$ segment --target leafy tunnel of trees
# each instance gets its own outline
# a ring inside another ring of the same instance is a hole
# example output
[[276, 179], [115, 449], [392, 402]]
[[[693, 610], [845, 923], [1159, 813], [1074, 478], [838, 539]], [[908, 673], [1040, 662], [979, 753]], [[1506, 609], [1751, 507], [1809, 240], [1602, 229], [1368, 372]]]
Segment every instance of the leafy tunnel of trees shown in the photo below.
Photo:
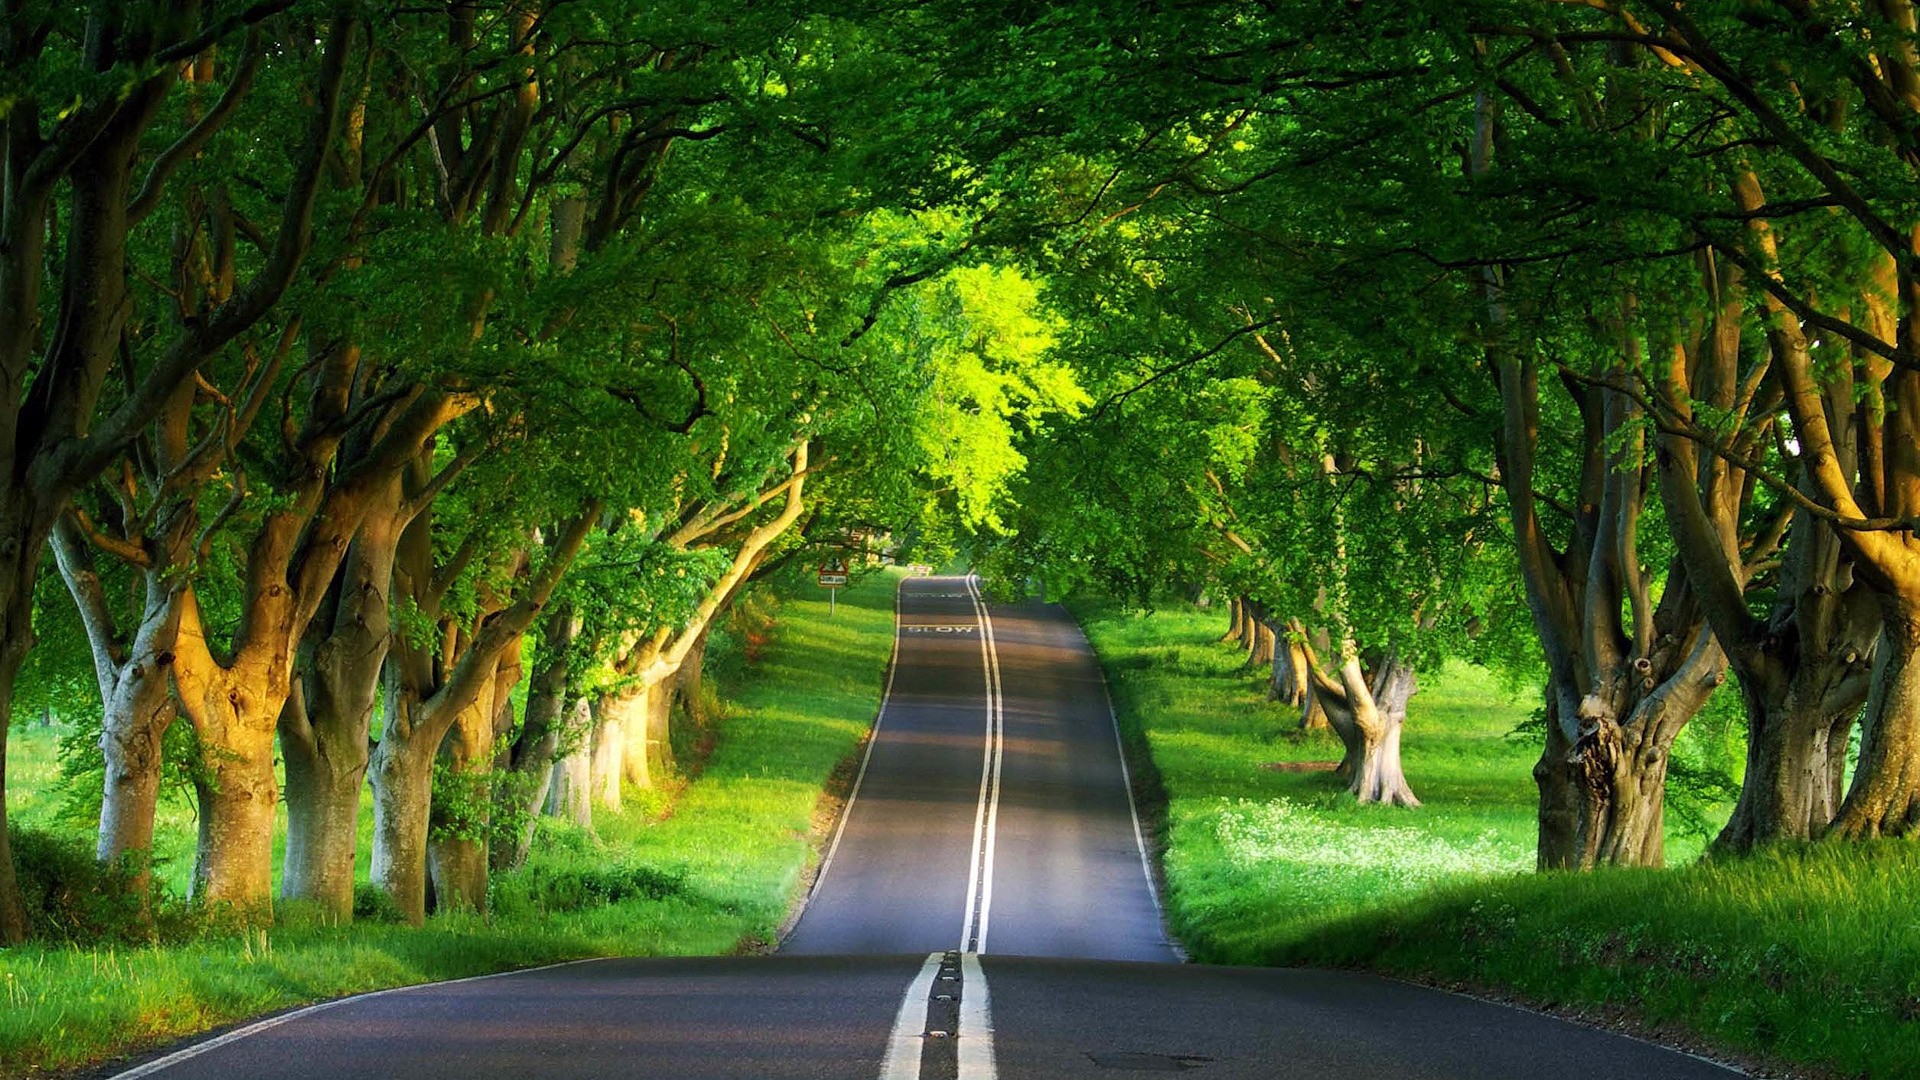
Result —
[[[603, 0], [8, 0], [0, 32], [0, 781], [8, 721], [54, 710], [89, 733], [72, 781], [98, 793], [97, 855], [142, 891], [162, 788], [185, 784], [197, 803], [196, 902], [270, 919], [276, 807], [288, 821], [279, 897], [350, 919], [361, 799], [373, 799], [372, 879], [405, 917], [486, 903], [488, 874], [523, 860], [538, 812], [580, 820], [669, 774], [676, 701], [695, 701], [708, 632], [753, 581], [875, 530], [931, 560], [964, 550], [999, 581], [1102, 587], [1146, 601], [1177, 587], [1228, 598], [1232, 630], [1306, 724], [1337, 731], [1355, 798], [1418, 806], [1398, 753], [1416, 673], [1461, 655], [1538, 678], [1540, 866], [1659, 865], [1674, 740], [1716, 693], [1739, 695], [1749, 738], [1737, 805], [1717, 847], [1912, 834], [1920, 822], [1920, 38], [1909, 2], [1538, 0], [832, 4]], [[0, 943], [29, 933], [0, 798]]]

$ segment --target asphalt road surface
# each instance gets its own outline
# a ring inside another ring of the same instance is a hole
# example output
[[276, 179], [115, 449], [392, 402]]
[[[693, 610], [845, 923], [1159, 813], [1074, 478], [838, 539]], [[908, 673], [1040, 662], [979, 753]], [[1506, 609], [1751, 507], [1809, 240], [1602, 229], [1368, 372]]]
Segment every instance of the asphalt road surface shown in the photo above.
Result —
[[1369, 976], [1304, 970], [1231, 969], [1184, 964], [1164, 932], [1102, 678], [1076, 624], [1057, 606], [983, 604], [968, 578], [910, 578], [901, 589], [896, 662], [876, 734], [808, 905], [774, 957], [594, 961], [361, 996], [293, 1012], [178, 1048], [117, 1074], [118, 1080], [267, 1077], [277, 1080], [652, 1078], [667, 1080], [967, 1080], [1114, 1077], [1132, 1072], [1194, 1072], [1206, 1077], [1429, 1080], [1726, 1078], [1728, 1069], [1687, 1055], [1532, 1013]]

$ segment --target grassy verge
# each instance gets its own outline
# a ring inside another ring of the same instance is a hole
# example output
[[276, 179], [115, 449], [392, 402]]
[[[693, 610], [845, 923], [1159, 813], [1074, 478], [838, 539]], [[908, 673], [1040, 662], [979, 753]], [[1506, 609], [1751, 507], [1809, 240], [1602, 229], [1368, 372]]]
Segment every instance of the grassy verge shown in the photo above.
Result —
[[[705, 766], [666, 810], [637, 802], [620, 815], [602, 815], [595, 837], [567, 829], [548, 830], [528, 867], [496, 880], [492, 918], [438, 916], [421, 929], [363, 923], [347, 928], [291, 926], [249, 935], [206, 936], [182, 945], [128, 949], [31, 946], [0, 952], [0, 1076], [73, 1069], [265, 1012], [350, 993], [594, 956], [716, 954], [752, 948], [772, 939], [815, 852], [810, 831], [817, 803], [835, 766], [855, 750], [877, 707], [891, 641], [893, 575], [886, 574], [845, 590], [831, 621], [823, 598], [782, 601], [773, 634], [755, 665], [723, 683], [716, 744]], [[36, 807], [49, 801], [28, 780], [23, 793]]]
[[1354, 805], [1330, 774], [1269, 765], [1337, 760], [1340, 748], [1329, 736], [1302, 736], [1218, 638], [1224, 616], [1184, 607], [1141, 617], [1086, 603], [1078, 611], [1109, 673], [1123, 725], [1150, 757], [1164, 798], [1161, 833], [1170, 923], [1197, 961], [1363, 967], [1607, 1017], [1655, 1034], [1748, 1058], [1846, 1075], [1920, 1076], [1920, 930], [1912, 900], [1920, 891], [1920, 851], [1908, 843], [1844, 849], [1821, 845], [1744, 860], [1697, 862], [1702, 837], [1669, 830], [1669, 871], [1533, 874], [1534, 791], [1529, 772], [1538, 748], [1508, 736], [1532, 708], [1530, 697], [1473, 668], [1452, 667], [1425, 682], [1411, 709], [1405, 745], [1406, 773], [1425, 806], [1414, 811]]

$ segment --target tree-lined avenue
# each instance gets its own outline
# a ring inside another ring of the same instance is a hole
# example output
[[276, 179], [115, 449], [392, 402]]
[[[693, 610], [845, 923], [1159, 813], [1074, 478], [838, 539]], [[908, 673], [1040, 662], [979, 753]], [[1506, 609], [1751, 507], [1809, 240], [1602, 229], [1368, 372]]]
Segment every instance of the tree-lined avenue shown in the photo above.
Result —
[[[983, 605], [967, 578], [930, 578], [902, 582], [891, 690], [829, 863], [779, 956], [674, 960], [602, 960], [376, 994], [312, 1008], [157, 1057], [114, 1078], [228, 1078], [271, 1074], [286, 1080], [329, 1080], [671, 1076], [688, 1080], [949, 1077], [971, 1080], [1109, 1076], [1111, 1072], [1204, 1069], [1209, 1077], [1418, 1077], [1451, 1080], [1725, 1077], [1723, 1067], [1634, 1040], [1523, 1011], [1359, 974], [1174, 965], [1136, 837], [1119, 747], [1099, 670], [1080, 630], [1056, 605]], [[996, 657], [1004, 680], [1004, 724], [987, 953], [958, 955], [971, 867], [984, 849], [981, 772], [993, 744], [987, 677]], [[904, 1039], [919, 1057], [888, 1053]], [[991, 987], [991, 1016], [976, 1008]], [[981, 647], [990, 622], [993, 651]]]

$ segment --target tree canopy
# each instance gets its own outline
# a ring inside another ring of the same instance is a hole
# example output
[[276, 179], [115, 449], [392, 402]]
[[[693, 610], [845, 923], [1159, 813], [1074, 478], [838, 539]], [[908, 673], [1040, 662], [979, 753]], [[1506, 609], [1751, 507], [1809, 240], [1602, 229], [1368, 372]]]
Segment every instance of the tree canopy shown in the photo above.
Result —
[[[98, 857], [142, 864], [163, 783], [191, 786], [201, 815], [195, 898], [270, 918], [273, 812], [284, 796], [290, 825], [281, 897], [350, 918], [361, 785], [375, 802], [374, 879], [406, 916], [486, 902], [487, 872], [522, 857], [533, 812], [583, 815], [672, 769], [670, 726], [713, 627], [753, 580], [884, 533], [903, 556], [969, 555], [1003, 590], [1102, 587], [1144, 604], [1180, 592], [1221, 597], [1276, 694], [1340, 733], [1358, 799], [1417, 805], [1396, 750], [1417, 673], [1460, 655], [1542, 682], [1540, 865], [1658, 864], [1674, 740], [1730, 675], [1746, 711], [1750, 748], [1725, 850], [1785, 839], [1905, 835], [1920, 827], [1920, 363], [1916, 16], [1910, 5], [1612, 2], [809, 5], [535, 0], [201, 0], [174, 4], [13, 4], [4, 17], [0, 221], [0, 741], [13, 714], [52, 708], [83, 727], [72, 770], [99, 791]], [[28, 932], [0, 812], [0, 941]]]

